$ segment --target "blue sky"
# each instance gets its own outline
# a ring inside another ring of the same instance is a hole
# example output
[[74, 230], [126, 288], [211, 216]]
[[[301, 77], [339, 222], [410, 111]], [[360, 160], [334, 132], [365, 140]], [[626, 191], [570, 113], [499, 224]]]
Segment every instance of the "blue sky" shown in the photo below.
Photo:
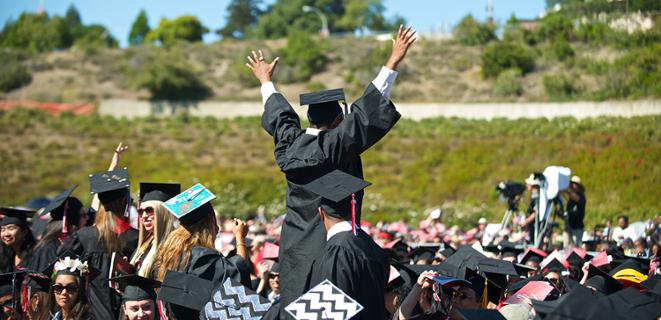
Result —
[[[130, 26], [140, 10], [145, 8], [151, 27], [155, 26], [162, 17], [173, 18], [180, 15], [189, 14], [196, 15], [210, 30], [215, 30], [223, 26], [226, 16], [225, 10], [230, 0], [194, 0], [184, 1], [162, 0], [42, 0], [0, 0], [0, 20], [4, 23], [9, 19], [15, 19], [24, 11], [35, 12], [42, 1], [46, 13], [63, 15], [70, 4], [74, 4], [80, 13], [84, 24], [99, 23], [109, 28], [111, 32], [120, 42], [125, 47]], [[469, 13], [479, 19], [485, 19], [486, 0], [383, 0], [386, 7], [386, 16], [400, 15], [422, 32], [437, 30], [442, 26], [447, 29], [455, 24], [465, 15]], [[494, 0], [494, 17], [497, 22], [504, 22], [513, 13], [522, 18], [534, 18], [544, 9], [545, 0]], [[205, 42], [211, 42], [218, 39], [216, 35], [210, 33], [205, 36]], [[265, 3], [272, 3], [274, 0], [266, 0]]]

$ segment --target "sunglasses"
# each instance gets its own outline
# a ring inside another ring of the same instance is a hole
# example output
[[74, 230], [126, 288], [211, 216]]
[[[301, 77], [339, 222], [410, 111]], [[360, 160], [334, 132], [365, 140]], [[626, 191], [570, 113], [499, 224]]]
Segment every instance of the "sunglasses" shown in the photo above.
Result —
[[73, 293], [77, 292], [78, 288], [78, 286], [74, 284], [70, 284], [66, 286], [58, 285], [60, 284], [56, 284], [51, 286], [56, 294], [61, 294], [65, 289], [67, 292], [68, 293]]
[[272, 279], [279, 278], [279, 274], [269, 274], [269, 279]]
[[137, 210], [140, 215], [143, 215], [141, 214], [145, 213], [149, 215], [150, 215], [154, 213], [154, 208], [150, 207], [143, 208], [141, 208]]

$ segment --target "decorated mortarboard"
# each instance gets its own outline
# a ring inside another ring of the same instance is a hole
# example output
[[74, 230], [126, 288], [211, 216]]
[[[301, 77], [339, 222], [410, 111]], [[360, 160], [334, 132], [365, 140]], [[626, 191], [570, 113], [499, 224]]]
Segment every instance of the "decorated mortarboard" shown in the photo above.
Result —
[[346, 320], [348, 320], [363, 310], [363, 306], [356, 301], [333, 284], [329, 280], [325, 280], [314, 287], [285, 307], [285, 311], [296, 320], [310, 319]]
[[233, 281], [228, 277], [223, 283], [213, 294], [211, 301], [205, 304], [204, 309], [204, 313], [207, 319], [235, 319], [239, 320], [248, 319], [261, 319], [267, 312], [271, 306], [269, 300], [253, 291], [240, 284]]
[[322, 198], [319, 205], [323, 209], [325, 213], [331, 216], [342, 219], [351, 216], [352, 232], [356, 235], [355, 221], [356, 217], [356, 205], [355, 194], [370, 185], [370, 183], [354, 176], [343, 172], [339, 170], [335, 170], [305, 185], [304, 188], [314, 193]]
[[262, 259], [266, 259], [278, 261], [279, 255], [279, 250], [281, 248], [277, 245], [273, 243], [266, 241], [264, 244], [262, 255]]
[[152, 201], [159, 201], [164, 202], [178, 195], [181, 191], [181, 185], [177, 183], [163, 183], [141, 182], [140, 185], [140, 192], [139, 197], [141, 202]]
[[8, 225], [13, 224], [20, 226], [24, 228], [28, 226], [28, 222], [27, 221], [28, 217], [32, 217], [34, 215], [35, 211], [28, 209], [12, 207], [1, 207], [0, 212], [5, 216], [0, 222], [0, 226], [4, 226]]
[[461, 316], [466, 320], [507, 320], [498, 310], [490, 309], [459, 309], [458, 311]]
[[640, 264], [636, 261], [632, 259], [628, 259], [609, 272], [609, 276], [610, 275], [625, 286], [630, 286], [634, 287], [638, 289], [643, 289], [640, 284], [646, 280], [647, 280], [647, 276], [644, 271], [645, 267]]
[[99, 199], [102, 203], [112, 201], [125, 196], [128, 196], [130, 185], [128, 170], [125, 168], [107, 171], [89, 175], [90, 187], [90, 192], [98, 194]]
[[505, 302], [505, 304], [511, 304], [524, 303], [529, 304], [531, 300], [539, 300], [543, 301], [555, 288], [546, 281], [530, 281], [514, 294], [509, 297]]
[[199, 183], [163, 203], [163, 206], [169, 211], [184, 225], [192, 225], [214, 212], [209, 202], [216, 198], [216, 196]]
[[161, 287], [158, 293], [158, 298], [162, 301], [190, 309], [200, 311], [203, 309], [212, 296], [213, 286], [213, 282], [193, 275], [169, 270], [164, 277]]
[[606, 265], [609, 265], [612, 260], [612, 256], [608, 255], [607, 251], [602, 251], [597, 254], [590, 260], [590, 264], [599, 267]]
[[520, 261], [521, 264], [525, 264], [532, 258], [533, 258], [537, 259], [537, 263], [540, 263], [543, 259], [547, 257], [548, 254], [542, 250], [537, 248], [532, 247], [528, 247], [521, 258]]
[[119, 288], [122, 292], [122, 301], [129, 301], [156, 300], [156, 295], [155, 288], [160, 287], [161, 283], [158, 281], [133, 274], [110, 278], [109, 281], [119, 283]]
[[584, 285], [587, 287], [591, 287], [600, 292], [607, 295], [611, 294], [622, 289], [623, 285], [611, 276], [605, 272], [604, 272], [595, 266], [590, 263], [588, 267], [587, 280]]

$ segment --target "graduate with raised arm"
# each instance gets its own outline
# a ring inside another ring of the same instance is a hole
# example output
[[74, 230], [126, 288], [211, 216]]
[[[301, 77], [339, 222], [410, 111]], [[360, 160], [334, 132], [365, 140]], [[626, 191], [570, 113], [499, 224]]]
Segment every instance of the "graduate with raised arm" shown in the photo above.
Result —
[[[385, 136], [398, 120], [400, 116], [389, 98], [397, 74], [396, 69], [415, 40], [415, 30], [400, 26], [393, 44], [391, 55], [374, 80], [370, 83], [362, 96], [344, 113], [339, 101], [346, 102], [342, 89], [329, 90], [301, 95], [301, 105], [309, 104], [307, 116], [311, 127], [302, 130], [297, 114], [283, 95], [277, 92], [271, 78], [278, 62], [278, 57], [268, 64], [260, 50], [249, 55], [247, 65], [262, 85], [261, 90], [265, 108], [262, 118], [262, 126], [274, 138], [276, 163], [285, 174], [288, 186], [286, 199], [287, 215], [283, 225], [280, 249], [281, 300], [283, 305], [287, 305], [303, 293], [305, 288], [304, 274], [309, 270], [312, 259], [320, 252], [326, 241], [326, 233], [317, 210], [320, 200], [319, 196], [304, 189], [304, 185], [336, 169], [362, 179], [363, 173], [360, 155]], [[360, 213], [363, 191], [356, 193], [356, 223], [360, 223]]]

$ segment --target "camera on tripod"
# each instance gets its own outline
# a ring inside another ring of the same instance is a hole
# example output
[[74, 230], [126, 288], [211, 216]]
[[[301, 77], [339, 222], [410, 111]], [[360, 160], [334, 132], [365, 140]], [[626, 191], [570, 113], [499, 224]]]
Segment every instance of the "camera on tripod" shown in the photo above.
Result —
[[518, 204], [520, 197], [524, 192], [526, 190], [526, 186], [522, 183], [511, 181], [500, 181], [496, 186], [496, 190], [500, 198], [503, 202], [507, 201], [508, 205], [508, 209], [515, 212], [518, 210]]

